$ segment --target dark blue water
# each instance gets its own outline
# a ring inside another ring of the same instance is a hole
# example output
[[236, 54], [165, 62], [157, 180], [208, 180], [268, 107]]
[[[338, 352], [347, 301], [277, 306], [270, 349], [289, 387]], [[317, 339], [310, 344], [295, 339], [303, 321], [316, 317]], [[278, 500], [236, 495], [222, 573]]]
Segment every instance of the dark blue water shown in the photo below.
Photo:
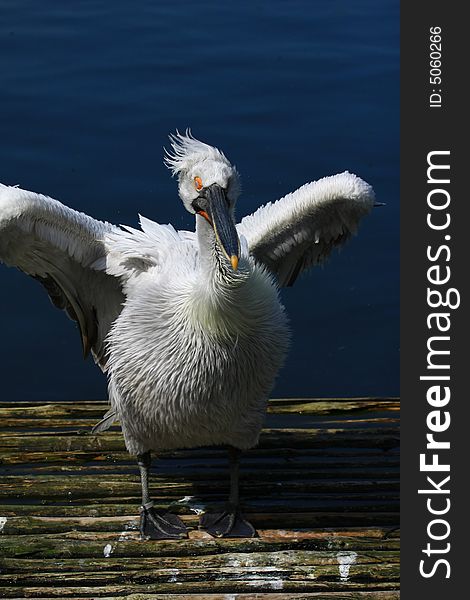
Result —
[[[192, 219], [177, 198], [176, 183], [161, 162], [168, 132], [190, 126], [196, 136], [221, 148], [240, 170], [244, 186], [237, 213], [240, 217], [312, 180], [346, 170], [354, 171], [373, 185], [379, 200], [388, 204], [367, 218], [356, 237], [323, 268], [317, 268], [281, 294], [291, 318], [294, 335], [290, 356], [274, 391], [275, 396], [385, 395], [398, 393], [399, 195], [399, 9], [398, 0], [287, 0], [221, 2], [88, 0], [73, 3], [49, 1], [2, 0], [0, 11], [0, 181], [47, 194], [100, 219], [135, 225], [138, 213], [180, 228], [193, 228]], [[105, 397], [105, 379], [91, 361], [83, 362], [76, 326], [52, 306], [40, 286], [19, 272], [0, 267], [1, 399], [88, 399]]]

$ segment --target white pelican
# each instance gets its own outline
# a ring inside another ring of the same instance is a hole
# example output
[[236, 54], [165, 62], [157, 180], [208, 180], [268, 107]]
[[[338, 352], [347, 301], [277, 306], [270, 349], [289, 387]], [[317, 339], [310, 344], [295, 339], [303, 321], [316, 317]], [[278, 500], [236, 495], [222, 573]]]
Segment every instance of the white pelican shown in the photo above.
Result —
[[90, 351], [108, 378], [111, 409], [94, 429], [101, 432], [119, 418], [128, 452], [137, 456], [142, 485], [141, 536], [156, 539], [187, 537], [186, 527], [176, 515], [154, 509], [147, 486], [152, 450], [225, 444], [230, 448], [231, 484], [229, 503], [220, 513], [203, 515], [200, 526], [215, 536], [239, 537], [256, 535], [253, 527], [240, 513], [238, 491], [238, 453], [257, 444], [273, 382], [287, 352], [289, 335], [284, 310], [278, 296], [278, 287], [292, 285], [302, 271], [323, 261], [334, 247], [343, 243], [375, 204], [372, 187], [348, 171], [307, 184], [276, 202], [265, 205], [236, 225], [233, 213], [240, 188], [238, 173], [221, 151], [186, 134], [171, 136], [172, 148], [165, 161], [178, 179], [180, 197], [186, 209], [195, 216], [195, 232], [179, 231], [140, 216], [141, 230], [114, 226], [68, 208], [54, 199], [15, 187], [0, 186], [0, 260], [36, 278], [45, 286], [53, 302], [79, 324], [85, 357]]

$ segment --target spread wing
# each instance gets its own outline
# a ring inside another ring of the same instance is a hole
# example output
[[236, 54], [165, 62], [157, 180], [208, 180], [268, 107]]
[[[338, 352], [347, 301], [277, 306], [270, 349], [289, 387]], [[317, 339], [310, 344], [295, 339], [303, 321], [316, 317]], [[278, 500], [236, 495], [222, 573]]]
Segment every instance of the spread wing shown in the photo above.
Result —
[[104, 340], [112, 323], [120, 313], [124, 299], [120, 279], [106, 272], [106, 249], [104, 241], [106, 236], [121, 231], [108, 223], [98, 221], [84, 214], [71, 209], [48, 197], [14, 187], [8, 187], [0, 184], [0, 262], [16, 267], [38, 280], [46, 289], [54, 305], [63, 310], [79, 325], [85, 357], [92, 350], [96, 362], [104, 369], [106, 360], [104, 349]]
[[302, 271], [324, 261], [335, 247], [342, 245], [357, 229], [360, 219], [371, 211], [374, 204], [374, 193], [371, 186], [355, 175], [345, 172], [309, 183], [273, 203], [268, 203], [251, 215], [244, 217], [237, 227], [239, 233], [245, 237], [248, 243], [250, 254], [278, 277], [279, 286], [291, 286]]

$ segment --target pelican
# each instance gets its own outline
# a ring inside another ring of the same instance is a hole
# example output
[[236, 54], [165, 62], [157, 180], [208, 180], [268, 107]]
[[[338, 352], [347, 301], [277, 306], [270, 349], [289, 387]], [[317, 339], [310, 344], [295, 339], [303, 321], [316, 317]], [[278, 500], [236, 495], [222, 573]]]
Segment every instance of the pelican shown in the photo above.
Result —
[[101, 432], [119, 419], [128, 452], [137, 457], [142, 487], [140, 526], [142, 538], [167, 539], [188, 537], [186, 527], [176, 514], [155, 509], [149, 493], [150, 452], [222, 444], [230, 449], [230, 495], [227, 505], [201, 516], [200, 527], [216, 537], [251, 537], [257, 533], [241, 512], [238, 485], [238, 467], [240, 451], [256, 446], [265, 416], [268, 397], [288, 349], [289, 331], [285, 312], [279, 298], [279, 287], [291, 286], [303, 271], [324, 261], [334, 248], [344, 243], [357, 228], [358, 222], [375, 206], [372, 186], [348, 171], [309, 183], [273, 203], [269, 203], [236, 224], [233, 210], [241, 190], [237, 170], [220, 150], [196, 139], [188, 132], [170, 136], [171, 148], [164, 161], [178, 179], [179, 195], [186, 209], [195, 216], [195, 232], [179, 231], [140, 216], [140, 229], [103, 223], [40, 194], [0, 184], [0, 261], [24, 271], [44, 285], [54, 305], [63, 310], [79, 325], [84, 355], [91, 354], [108, 379], [110, 409], [93, 432]]

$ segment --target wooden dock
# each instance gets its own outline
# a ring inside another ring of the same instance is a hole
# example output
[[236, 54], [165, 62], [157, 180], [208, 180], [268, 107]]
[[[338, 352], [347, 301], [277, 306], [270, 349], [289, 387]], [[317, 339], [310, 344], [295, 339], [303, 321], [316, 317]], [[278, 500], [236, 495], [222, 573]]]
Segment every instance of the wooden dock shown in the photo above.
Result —
[[191, 598], [195, 600], [306, 600], [310, 598], [340, 600], [396, 600], [399, 596], [399, 402], [395, 399], [352, 399], [272, 400], [259, 447], [243, 455], [241, 488], [246, 515], [258, 529], [259, 538], [240, 540], [215, 539], [197, 528], [198, 516], [209, 504], [225, 501], [228, 488], [225, 450], [212, 448], [163, 453], [152, 469], [151, 490], [157, 506], [171, 505], [191, 529], [188, 541], [140, 541], [138, 531], [140, 484], [136, 465], [126, 451], [118, 427], [105, 434], [90, 435], [90, 428], [107, 409], [103, 402], [33, 404], [0, 402], [0, 598], [44, 598], [160, 600]]

